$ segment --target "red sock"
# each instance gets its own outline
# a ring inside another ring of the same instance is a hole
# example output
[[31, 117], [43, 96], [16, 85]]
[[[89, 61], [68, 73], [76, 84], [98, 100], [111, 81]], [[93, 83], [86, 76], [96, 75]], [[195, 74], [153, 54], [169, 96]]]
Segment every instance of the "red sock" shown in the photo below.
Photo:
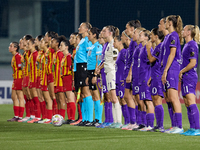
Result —
[[42, 119], [44, 119], [44, 111], [43, 106], [43, 102], [40, 102], [40, 108], [42, 116]]
[[61, 116], [60, 109], [58, 109], [58, 110], [58, 114], [60, 114]]
[[69, 120], [71, 120], [72, 116], [71, 118], [70, 108], [70, 105], [71, 104], [67, 103], [67, 115]]
[[56, 99], [54, 99], [53, 102], [53, 110], [52, 108], [53, 112], [53, 115], [58, 114], [58, 111]]
[[65, 109], [60, 109], [60, 115], [63, 116], [63, 117], [65, 121]]
[[44, 118], [43, 119], [47, 118], [46, 112], [47, 114], [46, 106], [46, 102], [44, 101], [43, 100], [42, 105], [44, 112]]
[[40, 103], [38, 97], [35, 97], [33, 98], [35, 107], [34, 106], [35, 110], [35, 117], [37, 118], [41, 118], [41, 116]]
[[52, 110], [47, 109], [47, 119], [51, 119], [52, 117]]
[[76, 108], [75, 102], [71, 102], [69, 103], [70, 107], [70, 112], [71, 120], [75, 120], [75, 116]]
[[17, 117], [19, 117], [19, 106], [13, 106], [14, 111], [14, 115]]
[[25, 94], [24, 97], [26, 103], [25, 103], [26, 117], [30, 117], [30, 111], [27, 97], [26, 96]]
[[77, 104], [78, 111], [79, 119], [82, 119], [82, 115], [81, 110], [80, 103]]
[[34, 107], [34, 102], [32, 98], [30, 101], [29, 99], [30, 103], [29, 107], [30, 109], [30, 115], [35, 116]]
[[23, 107], [19, 107], [19, 117], [22, 118], [24, 113], [24, 109], [26, 108]]

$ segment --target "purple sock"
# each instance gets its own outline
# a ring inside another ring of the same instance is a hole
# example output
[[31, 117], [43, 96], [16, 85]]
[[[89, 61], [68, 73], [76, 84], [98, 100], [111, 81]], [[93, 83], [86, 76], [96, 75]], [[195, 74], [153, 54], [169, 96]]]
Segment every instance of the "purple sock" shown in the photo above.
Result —
[[126, 105], [122, 105], [122, 109], [124, 110], [122, 110], [124, 114], [123, 114], [125, 122], [125, 124], [129, 124], [130, 122], [130, 116], [127, 104]]
[[113, 123], [113, 119], [112, 108], [112, 102], [109, 102], [108, 105], [108, 122]]
[[105, 121], [103, 122], [108, 122], [108, 102], [105, 102], [104, 105], [105, 117]]
[[142, 118], [141, 116], [142, 120], [142, 124], [146, 126], [147, 124], [146, 116], [146, 112], [144, 111], [142, 111]]
[[148, 127], [149, 126], [153, 127], [154, 125], [154, 113], [148, 113], [147, 115], [146, 113], [147, 126]]
[[137, 121], [138, 111], [138, 105], [136, 105], [135, 110], [136, 119]]
[[130, 122], [131, 124], [135, 124], [136, 120], [135, 109], [130, 107], [128, 107], [128, 109], [130, 116]]
[[190, 112], [191, 120], [191, 121], [194, 125], [195, 129], [199, 129], [200, 125], [199, 127], [199, 112], [198, 108], [196, 104], [193, 104], [189, 106], [190, 110], [191, 114]]
[[176, 126], [180, 128], [182, 128], [182, 113], [175, 113], [176, 122]]
[[142, 124], [142, 119], [141, 115], [142, 117], [142, 112], [138, 110], [137, 117], [137, 123], [138, 125]]
[[159, 127], [163, 127], [164, 114], [164, 110], [162, 105], [158, 105], [156, 106], [155, 107], [155, 111], [157, 126]]
[[171, 123], [172, 127], [175, 127], [176, 125], [176, 121], [174, 121], [174, 116], [173, 118], [174, 114], [173, 116], [173, 110], [172, 106], [170, 102], [167, 102], [169, 115], [170, 115]]
[[192, 123], [191, 118], [190, 111], [190, 107], [186, 107], [187, 109], [187, 114], [190, 126], [190, 128], [195, 128], [194, 123]]

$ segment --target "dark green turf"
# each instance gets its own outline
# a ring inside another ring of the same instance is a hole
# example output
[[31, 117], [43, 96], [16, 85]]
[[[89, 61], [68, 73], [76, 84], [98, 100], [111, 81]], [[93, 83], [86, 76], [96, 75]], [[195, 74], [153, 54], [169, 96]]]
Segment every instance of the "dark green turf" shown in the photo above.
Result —
[[[95, 149], [93, 150], [102, 149], [118, 149], [151, 150], [174, 150], [178, 149], [183, 150], [187, 149], [196, 150], [200, 149], [200, 137], [188, 137], [179, 135], [175, 135], [160, 133], [154, 133], [134, 131], [125, 131], [118, 129], [97, 129], [93, 127], [79, 127], [67, 125], [64, 125], [60, 127], [55, 127], [49, 124], [33, 124], [13, 122], [7, 122], [7, 120], [14, 116], [13, 115], [12, 105], [0, 105], [0, 150], [6, 150], [4, 149], [13, 150], [30, 150], [57, 149], [55, 150], [64, 149], [70, 150], [85, 149]], [[165, 119], [164, 124], [165, 128], [170, 128], [170, 122], [166, 104], [164, 104], [165, 114]], [[189, 128], [189, 124], [187, 119], [185, 107], [183, 105], [183, 126], [185, 130]], [[200, 105], [197, 106], [200, 107]]]

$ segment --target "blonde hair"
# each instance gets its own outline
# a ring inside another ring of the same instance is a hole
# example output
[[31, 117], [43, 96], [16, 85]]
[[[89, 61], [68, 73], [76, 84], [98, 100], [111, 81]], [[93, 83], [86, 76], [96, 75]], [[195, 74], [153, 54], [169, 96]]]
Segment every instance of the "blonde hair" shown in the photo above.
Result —
[[177, 32], [179, 36], [180, 44], [182, 45], [184, 41], [181, 33], [183, 29], [183, 23], [181, 17], [178, 15], [171, 15], [167, 17], [167, 20], [172, 21], [173, 25], [173, 27], [174, 27], [176, 32]]
[[193, 25], [187, 25], [189, 31], [190, 29], [191, 33], [191, 37], [199, 44], [200, 44], [200, 33], [199, 28], [196, 24], [195, 26]]
[[113, 36], [112, 34], [113, 38], [120, 35], [120, 30], [116, 27], [112, 25], [109, 25], [105, 27], [108, 28], [109, 31], [113, 33]]

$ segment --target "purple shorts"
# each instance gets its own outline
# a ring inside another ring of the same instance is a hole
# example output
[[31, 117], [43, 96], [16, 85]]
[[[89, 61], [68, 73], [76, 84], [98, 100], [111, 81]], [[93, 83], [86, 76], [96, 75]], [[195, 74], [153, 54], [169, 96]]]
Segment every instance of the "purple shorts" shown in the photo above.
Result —
[[195, 80], [190, 78], [191, 79], [183, 79], [181, 83], [181, 88], [182, 96], [186, 96], [187, 94], [191, 93], [195, 95], [197, 94], [195, 94], [196, 84], [197, 86], [197, 81], [198, 79]]
[[125, 88], [126, 87], [122, 86], [122, 82], [118, 83], [116, 83], [116, 95], [120, 97], [121, 98], [125, 97], [124, 96]]
[[132, 90], [132, 82], [130, 83], [126, 83], [125, 81], [125, 88], [128, 89]]
[[145, 82], [144, 82], [139, 86], [139, 90], [140, 100], [152, 100], [151, 95], [150, 89], [147, 85], [147, 81]]
[[106, 74], [104, 73], [104, 69], [101, 73], [102, 82], [103, 88], [103, 93], [108, 93], [106, 79]]
[[132, 94], [135, 95], [139, 94], [139, 90], [138, 79], [133, 79], [132, 86]]
[[151, 81], [151, 85], [150, 88], [151, 94], [152, 96], [157, 95], [162, 96], [160, 97], [165, 97], [163, 96], [162, 87], [163, 87], [162, 84], [161, 80], [152, 79]]
[[[169, 89], [172, 88], [178, 90], [179, 76], [179, 69], [178, 71], [169, 69], [168, 73], [167, 74], [167, 79], [166, 77], [167, 81], [164, 86], [165, 89]], [[165, 92], [164, 90], [163, 92]]]

